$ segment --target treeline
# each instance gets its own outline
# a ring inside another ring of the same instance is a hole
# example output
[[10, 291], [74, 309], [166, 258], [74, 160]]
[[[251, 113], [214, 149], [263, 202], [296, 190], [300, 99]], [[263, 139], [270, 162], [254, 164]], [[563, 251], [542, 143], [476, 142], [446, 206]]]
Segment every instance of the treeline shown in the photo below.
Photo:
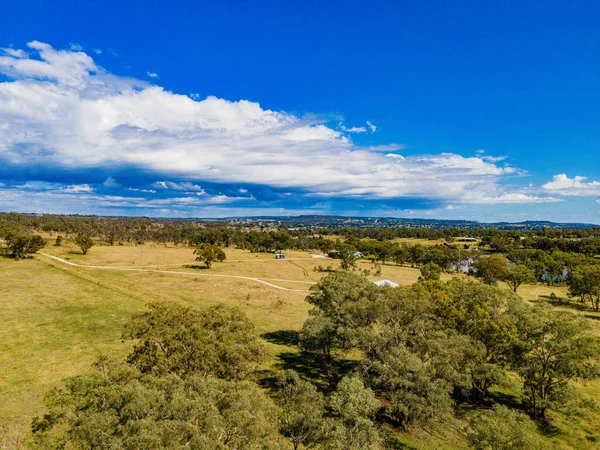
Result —
[[[269, 228], [252, 221], [245, 223], [239, 221], [142, 218], [118, 217], [72, 216], [46, 214], [42, 215], [11, 213], [0, 213], [0, 229], [8, 228], [59, 233], [67, 236], [85, 231], [112, 244], [116, 242], [147, 242], [200, 243], [193, 240], [207, 237], [196, 237], [198, 230], [236, 230], [281, 231], [300, 241], [316, 236], [340, 236], [346, 239], [372, 239], [383, 241], [399, 238], [414, 238], [434, 240], [443, 239], [451, 242], [460, 237], [482, 238], [484, 244], [503, 247], [519, 240], [521, 246], [549, 251], [553, 249], [583, 253], [599, 252], [600, 244], [600, 228], [569, 228], [557, 229], [545, 228], [502, 230], [490, 228], [414, 227], [370, 227], [366, 228], [357, 226], [331, 227], [294, 227], [289, 225]], [[225, 244], [232, 241], [226, 231], [224, 236], [217, 236], [212, 239]]]
[[[542, 306], [530, 306], [512, 292], [478, 283], [450, 282], [422, 282], [394, 289], [378, 287], [361, 276], [348, 272], [339, 272], [320, 280], [306, 300], [314, 307], [298, 336], [299, 355], [281, 372], [267, 376], [261, 370], [268, 356], [252, 324], [238, 308], [217, 306], [201, 311], [170, 304], [155, 304], [126, 324], [122, 339], [133, 339], [133, 349], [125, 360], [99, 359], [91, 373], [71, 378], [46, 396], [47, 413], [33, 420], [33, 445], [39, 448], [151, 448], [242, 449], [265, 448], [373, 449], [394, 448], [396, 431], [453, 419], [466, 404], [472, 412], [469, 423], [460, 433], [475, 448], [541, 449], [536, 423], [548, 423], [557, 414], [579, 414], [591, 404], [577, 389], [575, 382], [598, 377], [598, 343], [584, 318]], [[523, 389], [516, 404], [524, 405], [525, 411], [504, 404], [492, 391], [517, 377]], [[271, 389], [261, 389], [257, 382]]]

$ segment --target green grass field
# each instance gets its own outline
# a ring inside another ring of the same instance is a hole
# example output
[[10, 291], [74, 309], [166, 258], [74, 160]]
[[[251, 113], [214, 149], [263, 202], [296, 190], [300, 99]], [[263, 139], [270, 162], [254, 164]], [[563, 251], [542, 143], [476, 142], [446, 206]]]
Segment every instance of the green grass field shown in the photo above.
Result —
[[[59, 384], [63, 378], [85, 372], [100, 354], [124, 355], [130, 347], [120, 339], [122, 326], [133, 314], [143, 311], [145, 303], [155, 300], [175, 302], [196, 308], [203, 308], [220, 302], [240, 307], [255, 324], [260, 334], [267, 335], [266, 345], [272, 356], [266, 370], [282, 367], [299, 352], [295, 346], [287, 345], [282, 332], [300, 330], [310, 307], [305, 301], [306, 293], [281, 290], [249, 280], [203, 276], [207, 274], [244, 276], [288, 281], [272, 281], [276, 285], [291, 289], [307, 289], [326, 273], [312, 271], [316, 265], [338, 267], [335, 260], [313, 258], [305, 252], [287, 252], [288, 260], [275, 260], [271, 254], [256, 254], [236, 249], [226, 249], [228, 261], [216, 264], [210, 269], [184, 267], [196, 264], [191, 248], [153, 245], [133, 246], [94, 246], [88, 255], [80, 255], [71, 243], [63, 247], [48, 246], [43, 251], [79, 264], [157, 269], [168, 270], [181, 271], [185, 274], [107, 270], [69, 266], [40, 255], [33, 259], [17, 261], [0, 258], [0, 445], [18, 449], [16, 441], [26, 435], [32, 417], [43, 412], [43, 396], [48, 389]], [[549, 448], [599, 448], [594, 436], [599, 436], [600, 420], [593, 414], [588, 418], [566, 421], [560, 414], [555, 421], [556, 429], [545, 438]], [[435, 423], [427, 428], [398, 433], [398, 440], [408, 448], [466, 448], [466, 443], [459, 430], [467, 422], [457, 419], [448, 422]], [[520, 287], [519, 294], [529, 301], [546, 301], [553, 291], [557, 299], [554, 307], [570, 309], [589, 317], [596, 333], [600, 336], [600, 315], [575, 303], [560, 302], [566, 295], [566, 287], [534, 285]], [[370, 276], [372, 280], [387, 278], [402, 284], [415, 283], [420, 270], [385, 263], [381, 276]], [[600, 381], [581, 386], [586, 395], [600, 399]], [[498, 395], [515, 396], [520, 392], [517, 384], [498, 390]], [[360, 261], [359, 268], [375, 271], [368, 261]], [[444, 280], [452, 276], [444, 274]]]

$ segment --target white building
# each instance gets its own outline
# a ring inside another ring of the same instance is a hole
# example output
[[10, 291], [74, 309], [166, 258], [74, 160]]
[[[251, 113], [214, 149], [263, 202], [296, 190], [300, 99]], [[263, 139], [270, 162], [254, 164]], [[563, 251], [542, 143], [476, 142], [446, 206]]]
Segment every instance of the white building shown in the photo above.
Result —
[[383, 280], [378, 280], [373, 283], [380, 287], [386, 287], [395, 288], [399, 286], [400, 285], [390, 280], [385, 279]]

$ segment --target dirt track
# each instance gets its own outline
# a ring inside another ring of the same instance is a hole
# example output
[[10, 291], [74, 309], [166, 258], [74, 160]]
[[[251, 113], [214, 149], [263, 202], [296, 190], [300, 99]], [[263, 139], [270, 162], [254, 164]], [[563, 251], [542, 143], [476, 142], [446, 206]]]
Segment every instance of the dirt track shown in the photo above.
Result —
[[111, 266], [84, 265], [71, 262], [59, 257], [41, 252], [37, 253], [67, 265], [84, 268], [106, 270], [130, 271], [137, 272], [163, 273], [167, 274], [193, 276], [228, 278], [247, 280], [263, 284], [276, 289], [292, 292], [306, 293], [310, 291], [303, 289], [292, 289], [274, 284], [266, 280], [285, 282], [307, 284], [313, 285], [313, 282], [281, 279], [262, 279], [254, 277], [250, 277], [221, 274], [211, 274], [155, 269], [146, 269], [126, 267]]

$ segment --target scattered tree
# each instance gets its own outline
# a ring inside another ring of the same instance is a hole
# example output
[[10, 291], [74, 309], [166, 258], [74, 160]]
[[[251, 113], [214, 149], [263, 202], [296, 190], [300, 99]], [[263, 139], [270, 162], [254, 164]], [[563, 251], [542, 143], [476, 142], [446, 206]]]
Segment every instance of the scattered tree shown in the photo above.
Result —
[[90, 249], [94, 246], [94, 241], [89, 235], [85, 234], [79, 234], [75, 239], [75, 243], [79, 246], [82, 252], [82, 254], [86, 255]]
[[202, 261], [206, 266], [209, 270], [214, 261], [222, 262], [226, 260], [226, 255], [224, 251], [218, 246], [210, 244], [199, 244], [195, 250], [194, 249], [194, 254], [196, 254], [196, 261]]
[[440, 266], [435, 263], [428, 263], [420, 267], [421, 276], [425, 281], [440, 280], [442, 269]]
[[519, 286], [526, 283], [535, 283], [535, 278], [533, 272], [523, 264], [514, 264], [509, 267], [508, 275], [506, 275], [505, 280], [508, 283], [512, 290], [516, 293]]
[[499, 281], [505, 280], [509, 274], [508, 261], [505, 257], [495, 254], [485, 258], [480, 257], [472, 266], [476, 269], [475, 274], [477, 277], [481, 278], [483, 282], [490, 285], [494, 285]]
[[16, 233], [8, 235], [6, 239], [8, 244], [9, 251], [14, 258], [17, 259], [23, 258], [35, 253], [43, 248], [46, 244], [45, 240], [40, 235], [29, 235]]
[[552, 310], [544, 305], [533, 308], [524, 308], [516, 318], [519, 335], [515, 350], [513, 364], [523, 379], [523, 391], [532, 415], [537, 418], [547, 421], [547, 410], [564, 400], [569, 381], [576, 379], [590, 379], [598, 376], [598, 366], [594, 358], [598, 351], [598, 341], [588, 333], [589, 325], [583, 318], [567, 312]]
[[340, 242], [337, 242], [334, 248], [335, 252], [334, 255], [342, 261], [340, 266], [342, 269], [347, 270], [355, 266], [357, 258], [356, 252], [357, 252], [356, 248], [352, 245]]

